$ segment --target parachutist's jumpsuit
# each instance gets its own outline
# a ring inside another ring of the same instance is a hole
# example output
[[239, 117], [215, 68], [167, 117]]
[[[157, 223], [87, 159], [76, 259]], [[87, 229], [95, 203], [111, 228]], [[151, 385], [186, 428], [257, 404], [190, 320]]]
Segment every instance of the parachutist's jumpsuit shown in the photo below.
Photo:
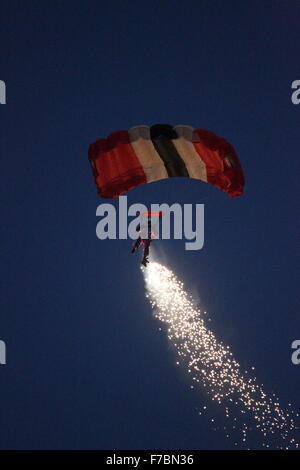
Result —
[[152, 223], [148, 222], [148, 237], [144, 238], [143, 238], [140, 236], [136, 241], [132, 249], [132, 253], [133, 253], [138, 250], [138, 248], [142, 245], [144, 245], [144, 253], [143, 260], [144, 260], [149, 256], [149, 252], [151, 241], [152, 241], [151, 236], [152, 235], [151, 230], [151, 224]]

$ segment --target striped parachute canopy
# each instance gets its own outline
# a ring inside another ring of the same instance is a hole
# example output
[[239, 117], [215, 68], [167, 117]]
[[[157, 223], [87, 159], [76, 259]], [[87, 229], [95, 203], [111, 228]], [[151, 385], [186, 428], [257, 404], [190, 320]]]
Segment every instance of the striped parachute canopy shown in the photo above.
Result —
[[224, 139], [207, 130], [197, 129], [184, 125], [173, 126], [165, 124], [157, 124], [150, 127], [143, 125], [133, 127], [127, 131], [123, 130], [112, 133], [106, 139], [102, 138], [91, 144], [89, 148], [89, 157], [99, 195], [106, 198], [115, 198], [133, 188], [139, 185], [152, 182], [171, 177], [186, 177], [198, 179], [211, 184], [222, 190], [232, 197], [240, 196], [243, 192], [244, 180], [243, 172], [236, 153], [232, 146]]

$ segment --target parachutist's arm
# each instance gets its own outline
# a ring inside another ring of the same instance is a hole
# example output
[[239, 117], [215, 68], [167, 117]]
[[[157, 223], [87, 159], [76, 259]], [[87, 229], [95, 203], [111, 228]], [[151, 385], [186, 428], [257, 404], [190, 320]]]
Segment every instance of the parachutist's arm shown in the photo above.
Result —
[[133, 253], [138, 250], [138, 249], [142, 242], [141, 237], [139, 237], [134, 244], [132, 249], [131, 252], [132, 253]]

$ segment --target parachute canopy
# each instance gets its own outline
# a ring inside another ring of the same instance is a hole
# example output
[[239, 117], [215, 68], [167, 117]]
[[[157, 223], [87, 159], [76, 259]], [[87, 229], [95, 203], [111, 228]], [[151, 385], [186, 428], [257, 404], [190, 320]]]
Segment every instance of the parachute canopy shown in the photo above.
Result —
[[186, 177], [198, 179], [211, 184], [222, 190], [232, 197], [242, 195], [244, 184], [244, 178], [242, 169], [235, 150], [226, 140], [207, 130], [199, 129], [184, 125], [173, 126], [165, 124], [157, 124], [152, 126], [140, 125], [132, 128], [127, 131], [123, 130], [112, 133], [106, 139], [102, 138], [91, 144], [89, 148], [89, 157], [99, 195], [106, 198], [115, 198], [133, 188], [139, 185], [148, 183], [171, 177]]

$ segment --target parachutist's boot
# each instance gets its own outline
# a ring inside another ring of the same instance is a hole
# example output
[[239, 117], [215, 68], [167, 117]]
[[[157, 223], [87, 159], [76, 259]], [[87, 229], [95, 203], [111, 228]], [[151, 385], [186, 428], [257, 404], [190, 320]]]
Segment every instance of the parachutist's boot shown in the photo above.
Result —
[[147, 265], [149, 262], [148, 258], [146, 257], [144, 258], [143, 259], [141, 263], [143, 265], [146, 267], [147, 267]]

